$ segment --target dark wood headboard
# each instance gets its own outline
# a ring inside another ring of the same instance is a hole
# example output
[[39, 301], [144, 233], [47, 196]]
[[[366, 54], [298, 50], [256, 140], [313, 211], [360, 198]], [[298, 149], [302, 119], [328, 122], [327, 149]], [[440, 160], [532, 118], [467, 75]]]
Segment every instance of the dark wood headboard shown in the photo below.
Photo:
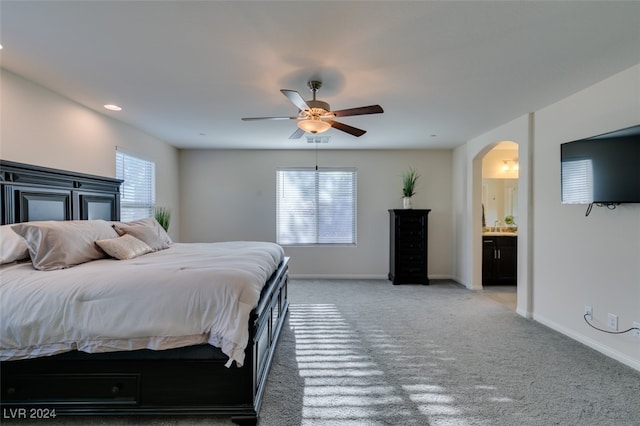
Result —
[[8, 224], [44, 220], [84, 220], [93, 219], [120, 220], [120, 188], [122, 180], [6, 161], [0, 159], [1, 224]]

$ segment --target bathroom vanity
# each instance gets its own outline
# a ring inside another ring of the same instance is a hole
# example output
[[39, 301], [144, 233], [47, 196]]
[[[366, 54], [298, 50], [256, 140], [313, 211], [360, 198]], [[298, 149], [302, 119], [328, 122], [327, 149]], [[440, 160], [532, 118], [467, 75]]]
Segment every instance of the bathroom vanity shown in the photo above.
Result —
[[482, 285], [516, 285], [517, 281], [517, 234], [504, 232], [489, 232], [483, 234], [482, 281]]

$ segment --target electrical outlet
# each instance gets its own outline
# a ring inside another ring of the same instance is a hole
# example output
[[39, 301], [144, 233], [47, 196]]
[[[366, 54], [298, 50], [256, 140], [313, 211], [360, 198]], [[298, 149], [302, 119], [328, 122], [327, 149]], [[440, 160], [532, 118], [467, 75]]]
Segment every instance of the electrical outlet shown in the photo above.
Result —
[[584, 312], [585, 318], [590, 321], [593, 320], [593, 311], [591, 306], [585, 305]]
[[640, 337], [640, 322], [633, 322], [633, 326], [632, 335], [636, 337]]
[[608, 315], [608, 324], [609, 328], [615, 331], [618, 331], [618, 316], [610, 313]]

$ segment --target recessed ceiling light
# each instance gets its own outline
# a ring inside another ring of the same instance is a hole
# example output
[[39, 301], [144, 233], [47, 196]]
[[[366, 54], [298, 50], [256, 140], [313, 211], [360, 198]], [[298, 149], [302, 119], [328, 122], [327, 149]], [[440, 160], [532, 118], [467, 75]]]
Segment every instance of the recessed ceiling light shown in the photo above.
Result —
[[107, 104], [103, 107], [109, 110], [116, 111], [121, 111], [122, 109], [122, 108], [116, 105], [111, 104]]

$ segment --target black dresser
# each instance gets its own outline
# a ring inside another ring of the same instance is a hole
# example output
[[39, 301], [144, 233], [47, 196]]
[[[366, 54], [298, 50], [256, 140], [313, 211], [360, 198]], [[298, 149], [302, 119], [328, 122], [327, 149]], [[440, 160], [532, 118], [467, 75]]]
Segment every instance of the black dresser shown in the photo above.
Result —
[[429, 284], [427, 265], [428, 261], [427, 251], [428, 231], [428, 215], [431, 210], [427, 209], [390, 209], [390, 264], [388, 278], [395, 284]]

